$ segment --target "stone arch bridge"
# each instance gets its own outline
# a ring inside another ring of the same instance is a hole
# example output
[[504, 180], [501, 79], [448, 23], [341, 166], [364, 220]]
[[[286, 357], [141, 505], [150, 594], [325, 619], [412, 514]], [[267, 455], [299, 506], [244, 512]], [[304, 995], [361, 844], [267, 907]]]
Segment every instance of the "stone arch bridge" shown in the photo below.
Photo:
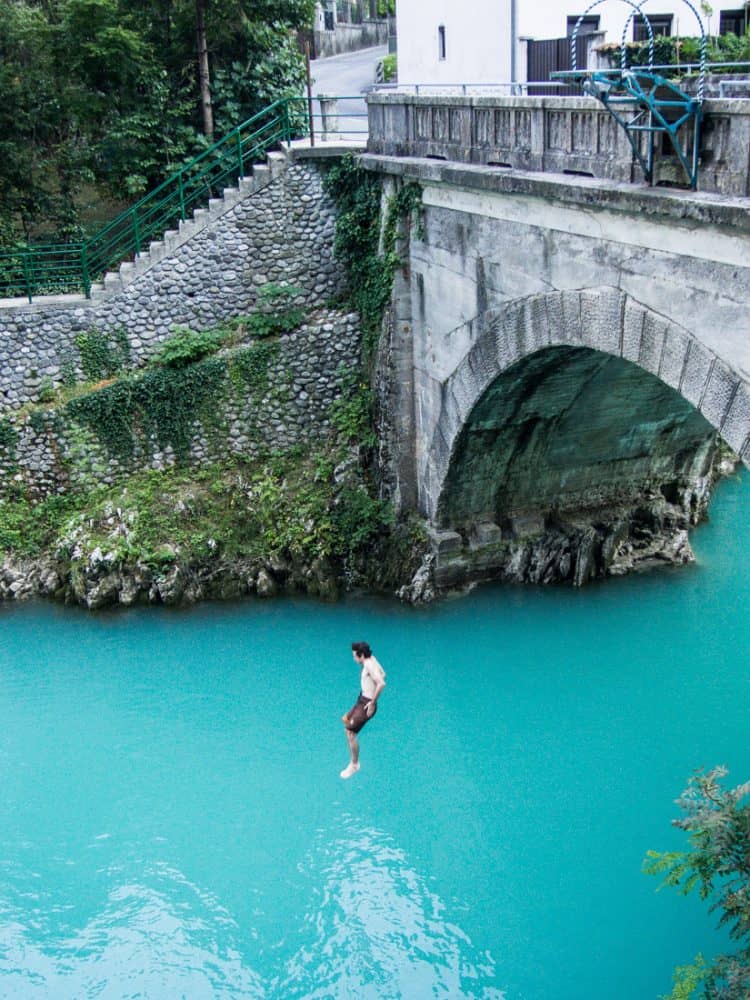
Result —
[[640, 562], [689, 560], [687, 530], [704, 512], [716, 470], [728, 466], [726, 445], [750, 466], [750, 199], [629, 185], [564, 175], [539, 176], [427, 159], [369, 154], [363, 161], [386, 178], [386, 189], [415, 178], [423, 187], [422, 224], [410, 228], [405, 270], [398, 278], [381, 385], [391, 419], [384, 436], [390, 488], [398, 506], [417, 509], [432, 523], [438, 585], [487, 576], [540, 581], [571, 579], [579, 583], [598, 574], [623, 572]]
[[[603, 172], [597, 177], [563, 173], [566, 160], [543, 158], [522, 168], [430, 158], [433, 149], [380, 152], [371, 114], [371, 142], [362, 164], [383, 176], [386, 196], [408, 179], [422, 184], [422, 218], [404, 236], [404, 267], [396, 276], [389, 327], [382, 340], [378, 383], [381, 402], [381, 463], [385, 488], [401, 512], [416, 510], [432, 525], [438, 586], [489, 576], [542, 581], [569, 579], [581, 583], [592, 576], [624, 571], [637, 562], [690, 558], [686, 529], [702, 515], [725, 444], [750, 466], [750, 166], [747, 142], [736, 141], [745, 166], [721, 178], [719, 148], [713, 160], [713, 188], [696, 192], [637, 186], [612, 171], [604, 154], [585, 163]], [[240, 313], [254, 303], [259, 282], [292, 280], [312, 305], [335, 292], [341, 281], [332, 251], [335, 206], [323, 195], [319, 165], [278, 156], [246, 183], [140, 259], [108, 277], [100, 300], [0, 306], [0, 410], [12, 414], [37, 397], [44, 380], [56, 384], [82, 330], [126, 328], [135, 362], [147, 356], [177, 322], [200, 327]], [[354, 364], [355, 343], [346, 342], [344, 354]], [[297, 414], [307, 433], [316, 421]], [[331, 370], [341, 369], [338, 344]]]

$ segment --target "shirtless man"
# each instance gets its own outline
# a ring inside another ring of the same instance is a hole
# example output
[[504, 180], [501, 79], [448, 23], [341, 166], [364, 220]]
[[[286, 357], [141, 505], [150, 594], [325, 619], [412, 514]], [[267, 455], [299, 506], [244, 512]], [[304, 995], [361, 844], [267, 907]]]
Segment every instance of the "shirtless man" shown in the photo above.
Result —
[[353, 642], [352, 647], [353, 660], [361, 667], [360, 694], [356, 704], [341, 718], [344, 723], [351, 756], [350, 764], [340, 772], [341, 778], [348, 779], [360, 769], [359, 758], [359, 747], [357, 735], [362, 728], [377, 711], [377, 701], [386, 684], [385, 673], [366, 642]]

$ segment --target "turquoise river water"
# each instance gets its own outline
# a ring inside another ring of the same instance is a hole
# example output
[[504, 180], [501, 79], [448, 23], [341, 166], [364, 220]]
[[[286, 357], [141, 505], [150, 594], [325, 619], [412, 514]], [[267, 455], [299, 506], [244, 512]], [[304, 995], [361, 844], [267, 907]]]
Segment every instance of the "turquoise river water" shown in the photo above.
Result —
[[[466, 597], [417, 611], [386, 599], [354, 598], [333, 606], [297, 599], [207, 606], [180, 612], [146, 609], [96, 615], [48, 604], [0, 607], [0, 759], [3, 805], [0, 823], [0, 996], [24, 998], [378, 998], [506, 998], [510, 1000], [649, 1000], [670, 991], [672, 967], [726, 946], [701, 901], [664, 891], [640, 870], [646, 850], [685, 847], [684, 835], [671, 827], [675, 800], [695, 768], [726, 763], [733, 783], [750, 778], [749, 476], [722, 483], [709, 521], [694, 534], [698, 565], [582, 589], [483, 588]], [[389, 676], [377, 718], [362, 733], [362, 771], [347, 783], [338, 777], [348, 758], [340, 717], [356, 697], [358, 673], [348, 648], [359, 637], [369, 640]]]

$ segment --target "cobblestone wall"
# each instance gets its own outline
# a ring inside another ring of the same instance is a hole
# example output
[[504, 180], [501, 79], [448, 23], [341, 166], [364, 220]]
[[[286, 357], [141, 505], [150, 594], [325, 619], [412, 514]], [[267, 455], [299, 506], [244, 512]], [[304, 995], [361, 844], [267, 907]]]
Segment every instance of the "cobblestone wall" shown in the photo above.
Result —
[[203, 330], [231, 317], [251, 312], [260, 287], [269, 281], [299, 286], [305, 305], [320, 306], [340, 288], [340, 274], [332, 256], [334, 207], [322, 189], [322, 166], [313, 160], [285, 164], [267, 185], [245, 197], [177, 249], [136, 278], [120, 291], [108, 294], [98, 303], [79, 298], [55, 303], [0, 308], [0, 413], [37, 401], [42, 387], [57, 387], [72, 365], [82, 378], [75, 337], [92, 329], [104, 332], [124, 330], [135, 364], [149, 356], [177, 324]]
[[[209, 403], [209, 420], [197, 413], [188, 454], [180, 457], [191, 464], [215, 463], [229, 456], [251, 458], [263, 451], [282, 450], [319, 441], [328, 431], [330, 406], [340, 394], [348, 373], [358, 366], [360, 345], [358, 316], [322, 309], [297, 331], [279, 338], [242, 346], [222, 355], [230, 363], [237, 351], [272, 348], [265, 372], [255, 389], [231, 378], [229, 371]], [[5, 435], [0, 440], [0, 495], [26, 487], [32, 496], [41, 497], [52, 493], [112, 482], [130, 470], [161, 469], [176, 462], [173, 448], [160, 446], [156, 436], [133, 435], [134, 455], [126, 461], [111, 454], [103, 440], [88, 426], [76, 420], [63, 408], [39, 408], [4, 420]]]

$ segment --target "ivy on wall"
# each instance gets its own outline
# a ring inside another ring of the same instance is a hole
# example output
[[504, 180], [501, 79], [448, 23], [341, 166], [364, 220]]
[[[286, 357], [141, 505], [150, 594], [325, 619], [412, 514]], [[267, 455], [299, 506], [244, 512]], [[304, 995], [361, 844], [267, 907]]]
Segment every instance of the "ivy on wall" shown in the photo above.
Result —
[[188, 458], [198, 423], [207, 431], [217, 430], [221, 419], [217, 402], [225, 397], [230, 388], [257, 393], [268, 388], [268, 367], [280, 352], [276, 338], [250, 344], [225, 355], [217, 354], [222, 347], [235, 344], [244, 337], [269, 338], [296, 330], [306, 318], [306, 311], [293, 303], [300, 290], [288, 285], [269, 284], [260, 292], [258, 309], [248, 317], [237, 317], [210, 330], [196, 331], [186, 327], [175, 327], [171, 337], [155, 352], [146, 371], [121, 374], [130, 363], [130, 348], [124, 330], [106, 334], [93, 329], [76, 337], [81, 367], [90, 383], [119, 376], [110, 384], [94, 386], [94, 390], [74, 397], [63, 408], [70, 419], [90, 429], [114, 458], [127, 462], [133, 459], [138, 445], [148, 452], [155, 442], [160, 449], [170, 448], [180, 461]]
[[81, 368], [87, 381], [94, 382], [114, 376], [129, 366], [131, 361], [131, 352], [126, 332], [120, 328], [111, 332], [104, 332], [94, 329], [78, 334], [75, 339], [76, 346], [78, 350]]
[[19, 435], [15, 426], [8, 418], [0, 418], [0, 456], [2, 456], [9, 467], [15, 468], [16, 451]]
[[363, 327], [365, 354], [371, 356], [377, 343], [383, 316], [390, 299], [394, 275], [401, 262], [396, 245], [400, 223], [416, 217], [418, 230], [421, 235], [421, 218], [422, 188], [417, 182], [404, 183], [388, 201], [382, 229], [382, 248], [381, 243], [381, 215], [382, 183], [378, 176], [364, 169], [350, 153], [326, 173], [323, 186], [336, 203], [337, 209], [334, 243], [334, 255], [343, 265], [347, 274], [348, 298], [360, 316]]
[[[185, 458], [189, 453], [196, 421], [213, 411], [216, 398], [220, 395], [227, 364], [219, 358], [210, 358], [179, 369], [165, 367], [149, 371], [139, 376], [124, 377], [113, 384], [71, 400], [66, 409], [71, 418], [89, 427], [114, 457], [124, 460], [132, 459], [138, 438], [145, 443], [155, 440], [161, 449], [171, 447], [178, 458]], [[206, 403], [213, 405], [203, 413]]]
[[189, 456], [197, 424], [211, 429], [221, 417], [217, 403], [228, 394], [227, 378], [232, 388], [259, 392], [268, 386], [268, 366], [279, 355], [278, 343], [252, 344], [228, 356], [213, 356], [178, 367], [170, 366], [158, 367], [141, 374], [122, 377], [112, 384], [73, 399], [66, 405], [66, 413], [73, 420], [90, 428], [112, 456], [125, 461], [132, 460], [139, 442], [144, 449], [149, 451], [155, 441], [160, 449], [171, 448], [177, 458], [183, 460]]

